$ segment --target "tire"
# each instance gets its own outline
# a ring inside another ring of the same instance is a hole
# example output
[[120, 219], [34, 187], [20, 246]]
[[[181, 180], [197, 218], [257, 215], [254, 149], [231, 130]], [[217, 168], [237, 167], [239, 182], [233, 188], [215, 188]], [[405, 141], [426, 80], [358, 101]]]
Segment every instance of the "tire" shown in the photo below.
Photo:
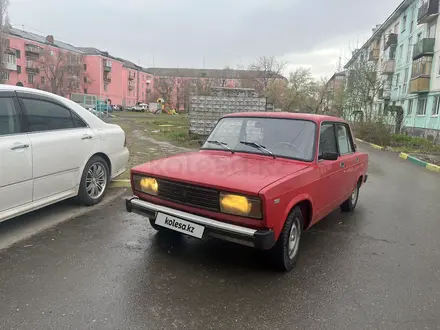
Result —
[[344, 212], [353, 212], [357, 204], [359, 197], [360, 183], [358, 182], [355, 189], [354, 190], [351, 195], [340, 207], [343, 213]]
[[[289, 215], [286, 220], [282, 231], [275, 246], [269, 251], [271, 260], [276, 269], [283, 271], [289, 271], [293, 269], [297, 263], [299, 257], [300, 245], [300, 241], [303, 230], [304, 218], [299, 206], [296, 206]], [[291, 240], [295, 234], [295, 243]]]
[[109, 166], [105, 160], [99, 156], [93, 156], [87, 163], [84, 169], [82, 176], [78, 194], [78, 199], [83, 205], [90, 206], [98, 204], [104, 197], [107, 190], [110, 176]]

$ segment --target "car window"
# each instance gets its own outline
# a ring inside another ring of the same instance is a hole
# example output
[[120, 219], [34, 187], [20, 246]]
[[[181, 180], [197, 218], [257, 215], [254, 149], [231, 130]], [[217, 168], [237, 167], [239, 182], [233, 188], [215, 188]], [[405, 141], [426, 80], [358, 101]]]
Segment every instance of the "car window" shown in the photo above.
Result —
[[337, 127], [337, 133], [339, 149], [340, 155], [348, 154], [353, 152], [353, 149], [351, 143], [350, 137], [350, 133], [347, 126], [339, 124], [339, 125], [335, 126]]
[[[256, 143], [264, 147], [276, 156], [298, 159], [308, 161], [313, 160], [314, 154], [314, 150], [316, 125], [312, 121], [280, 118], [264, 118], [238, 117], [236, 118], [224, 118], [220, 120], [209, 137], [207, 141], [218, 141], [227, 145], [228, 148], [238, 152], [268, 154], [268, 152], [249, 144]], [[215, 149], [225, 149], [224, 146], [207, 142], [202, 148]]]
[[28, 131], [33, 132], [64, 129], [74, 128], [74, 122], [71, 113], [71, 111], [63, 107], [53, 103], [45, 101], [32, 99], [22, 99], [25, 109], [25, 113], [29, 124]]
[[335, 153], [339, 152], [338, 151], [336, 141], [334, 126], [333, 124], [323, 124], [321, 127], [320, 137], [319, 144], [319, 157], [321, 157], [322, 156], [324, 152]]
[[83, 120], [75, 113], [72, 110], [71, 114], [73, 119], [74, 125], [77, 128], [87, 127], [87, 126]]
[[16, 111], [13, 98], [9, 98], [5, 97], [6, 98], [0, 98], [0, 136], [4, 135], [8, 135], [20, 132], [20, 119], [18, 114]]

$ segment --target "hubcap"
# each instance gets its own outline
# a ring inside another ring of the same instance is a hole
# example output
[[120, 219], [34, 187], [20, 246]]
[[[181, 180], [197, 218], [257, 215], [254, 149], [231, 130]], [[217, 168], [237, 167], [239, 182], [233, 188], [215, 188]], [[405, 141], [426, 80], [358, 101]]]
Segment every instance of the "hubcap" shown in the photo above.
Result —
[[301, 234], [301, 230], [299, 218], [297, 217], [296, 217], [293, 222], [289, 235], [288, 247], [289, 253], [289, 258], [292, 260], [297, 253], [299, 246], [299, 242]]
[[87, 173], [86, 180], [86, 187], [87, 193], [92, 199], [96, 199], [100, 197], [105, 190], [107, 182], [107, 173], [105, 168], [103, 164], [99, 163], [94, 163], [89, 169]]

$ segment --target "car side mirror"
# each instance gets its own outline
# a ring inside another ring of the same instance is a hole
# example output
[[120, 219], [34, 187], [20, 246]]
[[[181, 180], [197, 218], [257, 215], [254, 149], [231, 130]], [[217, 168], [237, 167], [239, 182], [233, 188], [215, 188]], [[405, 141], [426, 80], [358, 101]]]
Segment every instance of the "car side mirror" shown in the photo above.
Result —
[[333, 161], [337, 160], [339, 156], [338, 153], [332, 152], [323, 152], [323, 153], [320, 158], [321, 159], [326, 160]]

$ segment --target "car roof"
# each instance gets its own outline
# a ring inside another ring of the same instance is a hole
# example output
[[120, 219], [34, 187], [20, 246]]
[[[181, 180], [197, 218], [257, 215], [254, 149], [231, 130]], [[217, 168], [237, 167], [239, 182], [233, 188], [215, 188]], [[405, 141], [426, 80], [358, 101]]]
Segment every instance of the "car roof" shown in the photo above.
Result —
[[347, 123], [344, 119], [332, 116], [315, 114], [305, 113], [280, 112], [241, 112], [239, 113], [234, 113], [223, 116], [223, 118], [228, 117], [259, 117], [283, 119], [292, 119], [307, 120], [312, 121], [318, 123], [331, 121], [329, 122], [340, 122]]

